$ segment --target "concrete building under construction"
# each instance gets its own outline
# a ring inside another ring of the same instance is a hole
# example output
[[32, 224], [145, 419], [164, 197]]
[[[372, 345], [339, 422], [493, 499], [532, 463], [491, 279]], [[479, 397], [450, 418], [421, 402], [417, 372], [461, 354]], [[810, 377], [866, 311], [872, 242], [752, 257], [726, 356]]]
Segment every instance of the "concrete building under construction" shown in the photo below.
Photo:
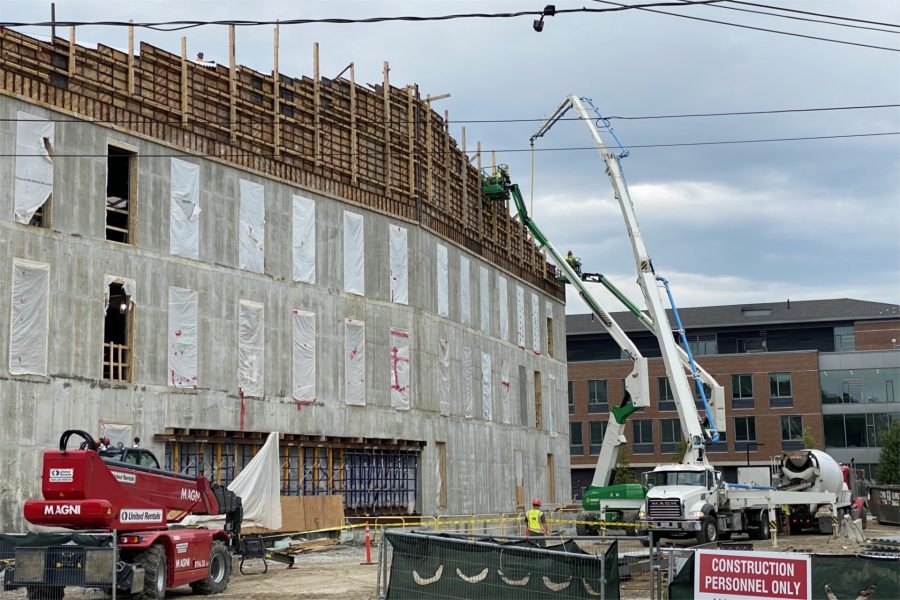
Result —
[[276, 69], [266, 74], [236, 64], [233, 30], [229, 65], [197, 62], [147, 44], [121, 51], [107, 46], [87, 47], [59, 37], [47, 42], [0, 28], [0, 305], [0, 399], [0, 531], [20, 527], [23, 500], [40, 495], [40, 455], [67, 429], [82, 429], [129, 445], [136, 436], [171, 468], [226, 483], [238, 473], [272, 430], [281, 432], [283, 495], [341, 495], [348, 514], [483, 513], [510, 510], [536, 495], [549, 504], [569, 499], [564, 288], [505, 204], [484, 200], [474, 158], [450, 136], [447, 115], [437, 115], [415, 86], [390, 86], [387, 63], [379, 85], [357, 86], [352, 64], [346, 78], [288, 77]]

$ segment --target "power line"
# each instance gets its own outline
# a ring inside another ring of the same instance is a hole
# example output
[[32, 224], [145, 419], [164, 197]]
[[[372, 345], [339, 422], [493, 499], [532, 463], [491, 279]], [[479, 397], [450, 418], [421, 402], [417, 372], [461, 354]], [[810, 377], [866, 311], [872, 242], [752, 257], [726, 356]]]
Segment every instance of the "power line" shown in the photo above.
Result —
[[[635, 5], [628, 5], [608, 0], [593, 0], [594, 2], [618, 6], [631, 6], [643, 11], [693, 20], [752, 30], [826, 42], [894, 52], [900, 52], [900, 49], [888, 47], [836, 39], [809, 35], [786, 31], [759, 27], [711, 19], [656, 10], [652, 8], [646, 8]], [[686, 4], [682, 6], [691, 6]]]
[[900, 24], [867, 20], [828, 14], [807, 11], [757, 3], [738, 0], [725, 0], [730, 3], [745, 5], [794, 13], [828, 18], [869, 24], [900, 28]]
[[[725, 6], [721, 4], [709, 5], [715, 8], [769, 16], [786, 19], [817, 23], [856, 29], [874, 31], [893, 34], [900, 34], [900, 29], [898, 31], [848, 23], [838, 23], [838, 22], [781, 14], [765, 11]], [[687, 0], [682, 1], [689, 2]]]

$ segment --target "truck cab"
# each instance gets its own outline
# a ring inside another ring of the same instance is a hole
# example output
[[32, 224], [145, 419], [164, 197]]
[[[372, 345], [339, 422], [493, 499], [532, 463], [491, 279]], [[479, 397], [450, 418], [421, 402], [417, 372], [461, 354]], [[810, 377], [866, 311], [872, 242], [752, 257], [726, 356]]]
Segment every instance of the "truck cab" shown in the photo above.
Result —
[[721, 508], [727, 501], [725, 493], [726, 485], [723, 481], [721, 472], [704, 463], [692, 464], [671, 464], [659, 465], [652, 471], [642, 474], [643, 483], [648, 492], [639, 513], [640, 522], [650, 530], [691, 533], [695, 534], [700, 543], [716, 541], [719, 529], [718, 518]]

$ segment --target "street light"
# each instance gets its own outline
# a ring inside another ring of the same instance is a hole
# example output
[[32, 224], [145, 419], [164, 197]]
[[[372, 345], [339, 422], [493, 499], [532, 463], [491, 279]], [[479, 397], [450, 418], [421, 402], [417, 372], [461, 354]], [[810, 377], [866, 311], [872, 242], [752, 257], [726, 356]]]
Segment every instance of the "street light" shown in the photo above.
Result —
[[760, 447], [766, 445], [755, 441], [749, 441], [745, 442], [746, 458], [747, 466], [750, 467], [750, 453], [751, 449], [750, 446], [753, 445], [753, 450], [756, 451]]

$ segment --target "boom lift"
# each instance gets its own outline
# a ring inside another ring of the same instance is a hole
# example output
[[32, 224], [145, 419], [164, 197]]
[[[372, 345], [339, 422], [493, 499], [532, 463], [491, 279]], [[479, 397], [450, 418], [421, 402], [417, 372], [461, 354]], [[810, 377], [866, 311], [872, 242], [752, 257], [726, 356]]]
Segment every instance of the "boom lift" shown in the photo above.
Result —
[[[94, 587], [130, 592], [137, 600], [163, 600], [167, 589], [189, 584], [196, 594], [213, 594], [225, 591], [231, 574], [229, 547], [237, 545], [243, 513], [241, 499], [232, 492], [205, 479], [202, 472], [196, 478], [162, 470], [155, 456], [147, 449], [102, 449], [87, 432], [69, 429], [61, 435], [58, 450], [44, 451], [42, 472], [42, 500], [28, 500], [24, 507], [24, 516], [31, 524], [85, 531], [116, 532], [119, 564], [114, 580], [111, 571], [111, 550], [102, 555], [81, 544], [72, 545], [67, 560], [54, 560], [54, 548], [36, 547], [30, 533], [20, 537], [20, 546], [15, 548], [15, 564], [6, 570], [4, 589], [26, 588], [29, 598], [62, 598], [65, 586]], [[190, 515], [225, 515], [225, 529], [220, 531], [190, 528], [168, 529]], [[78, 450], [67, 448], [73, 435], [82, 439]]]

